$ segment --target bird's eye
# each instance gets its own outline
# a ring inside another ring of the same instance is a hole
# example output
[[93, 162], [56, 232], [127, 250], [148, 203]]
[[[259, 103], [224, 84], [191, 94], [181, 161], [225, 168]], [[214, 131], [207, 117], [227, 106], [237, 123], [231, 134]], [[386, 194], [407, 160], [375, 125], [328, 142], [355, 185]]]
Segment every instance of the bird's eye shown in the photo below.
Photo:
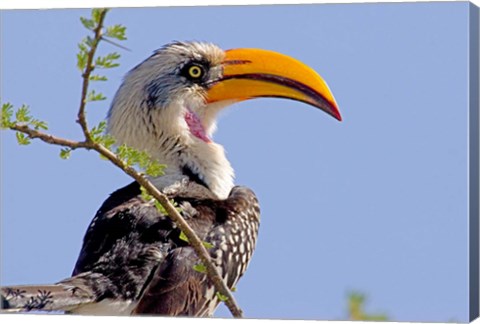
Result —
[[181, 73], [184, 77], [191, 81], [196, 83], [200, 83], [204, 81], [203, 80], [206, 74], [206, 70], [205, 66], [200, 63], [190, 63], [182, 68]]
[[188, 76], [193, 79], [198, 79], [204, 76], [204, 71], [202, 67], [197, 65], [193, 65], [188, 68]]

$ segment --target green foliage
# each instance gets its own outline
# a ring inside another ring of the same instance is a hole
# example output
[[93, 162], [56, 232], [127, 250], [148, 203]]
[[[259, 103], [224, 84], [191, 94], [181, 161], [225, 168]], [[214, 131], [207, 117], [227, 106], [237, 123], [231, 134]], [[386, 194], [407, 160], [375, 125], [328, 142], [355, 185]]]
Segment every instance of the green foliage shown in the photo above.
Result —
[[[9, 103], [2, 104], [1, 129], [6, 129], [10, 128], [14, 126], [31, 126], [35, 130], [44, 130], [48, 129], [47, 123], [34, 118], [30, 113], [28, 106], [23, 105], [15, 111], [13, 105]], [[31, 139], [25, 134], [17, 131], [16, 136], [17, 142], [21, 145], [27, 145], [31, 143]]]
[[153, 201], [156, 208], [160, 213], [164, 215], [168, 215], [168, 213], [162, 204], [157, 200], [153, 198], [154, 199]]
[[85, 28], [93, 31], [98, 25], [100, 23], [100, 19], [103, 12], [108, 12], [108, 9], [104, 8], [94, 8], [96, 9], [92, 9], [91, 16], [91, 18], [89, 18], [81, 17], [80, 19]]
[[199, 263], [195, 265], [194, 264], [193, 269], [196, 271], [202, 273], [206, 273], [207, 271], [207, 269], [205, 265], [201, 263]]
[[370, 321], [388, 321], [388, 317], [385, 313], [371, 314], [367, 314], [364, 309], [364, 305], [366, 301], [366, 297], [364, 294], [357, 292], [351, 292], [348, 296], [348, 304], [349, 320]]
[[110, 10], [106, 8], [95, 8], [93, 9], [92, 10], [92, 18], [95, 23], [98, 24], [100, 21], [101, 14], [105, 12], [106, 13]]
[[[137, 166], [148, 175], [153, 177], [157, 177], [163, 174], [165, 166], [152, 159], [148, 153], [144, 151], [139, 151], [126, 145], [121, 145], [116, 149], [115, 153], [128, 167]], [[105, 133], [107, 125], [106, 121], [102, 121], [90, 130], [90, 134], [92, 141], [101, 144], [109, 150], [115, 142], [114, 138], [110, 135]]]
[[116, 150], [116, 154], [119, 158], [123, 160], [127, 166], [132, 166], [137, 165], [140, 169], [144, 170], [146, 174], [155, 177], [160, 176], [163, 172], [165, 166], [152, 159], [147, 152], [143, 151], [138, 151], [124, 144], [119, 146]]
[[61, 158], [66, 160], [67, 159], [70, 157], [71, 153], [72, 150], [69, 148], [62, 148], [60, 152], [60, 156]]
[[16, 133], [16, 138], [19, 145], [27, 145], [31, 143], [31, 141], [29, 137], [23, 133], [17, 132]]
[[87, 102], [98, 101], [106, 100], [106, 97], [101, 93], [96, 93], [95, 90], [91, 90], [87, 95], [86, 100]]
[[164, 207], [151, 195], [150, 195], [146, 189], [143, 186], [139, 189], [141, 189], [141, 197], [146, 201], [152, 201], [154, 204], [156, 208], [162, 215], [166, 215], [168, 214]]
[[[102, 23], [102, 15], [109, 11], [106, 9], [93, 9], [89, 18], [81, 17], [80, 21], [87, 30], [96, 33], [94, 38], [87, 36], [78, 44], [79, 51], [77, 54], [77, 66], [82, 73], [84, 78], [88, 77], [88, 81], [107, 81], [107, 76], [96, 74], [89, 74], [96, 69], [109, 69], [119, 66], [118, 61], [120, 57], [119, 53], [114, 52], [101, 56], [94, 57], [97, 46], [100, 41], [109, 38], [114, 38], [121, 41], [126, 39], [126, 27], [118, 24], [104, 27], [100, 30]], [[147, 153], [138, 151], [125, 145], [120, 145], [115, 152], [116, 154], [128, 167], [137, 166], [147, 174], [154, 177], [161, 175], [165, 167], [152, 159]], [[106, 126], [106, 122], [102, 121], [90, 130], [90, 136], [93, 141], [102, 145], [110, 150], [115, 141], [110, 135], [105, 134]], [[90, 90], [85, 97], [85, 102], [101, 101], [107, 99], [104, 95], [94, 90]], [[68, 151], [61, 151], [61, 158], [68, 158]], [[87, 65], [91, 62], [91, 67]]]
[[[168, 213], [162, 205], [151, 195], [148, 192], [144, 187], [141, 187], [141, 197], [146, 201], [153, 201], [156, 208], [161, 214], [165, 215], [169, 214]], [[176, 208], [179, 213], [181, 212], [181, 209], [175, 201], [171, 200], [170, 199], [170, 203]], [[182, 232], [180, 235], [180, 239], [184, 240], [184, 241], [188, 242], [188, 239], [184, 233]]]
[[28, 123], [31, 119], [32, 118], [30, 115], [29, 109], [27, 106], [23, 105], [16, 111], [15, 115], [17, 124], [18, 123]]
[[90, 133], [91, 137], [94, 142], [98, 142], [100, 141], [102, 136], [106, 129], [107, 125], [106, 121], [101, 121], [98, 125], [93, 127], [90, 131]]
[[80, 17], [81, 22], [86, 29], [93, 30], [95, 28], [96, 24], [96, 22], [92, 19], [88, 19], [84, 17]]
[[107, 125], [106, 121], [101, 121], [98, 125], [93, 127], [90, 131], [90, 136], [93, 141], [102, 145], [106, 148], [110, 150], [114, 143], [115, 143], [115, 139], [110, 135], [105, 133]]
[[114, 143], [115, 143], [115, 139], [111, 135], [107, 134], [105, 134], [97, 141], [105, 147], [110, 150]]
[[220, 301], [224, 302], [228, 300], [228, 298], [229, 297], [225, 296], [219, 292], [217, 292], [216, 295]]
[[78, 45], [79, 51], [77, 54], [77, 66], [80, 71], [84, 70], [86, 66], [88, 58], [89, 47], [87, 44], [87, 40], [85, 37]]
[[6, 129], [10, 127], [13, 123], [11, 120], [11, 119], [13, 116], [14, 111], [13, 110], [13, 105], [9, 103], [5, 103], [1, 105], [3, 106], [2, 107], [1, 121], [0, 128], [2, 129]]
[[209, 249], [214, 247], [214, 245], [209, 242], [203, 241], [202, 243], [206, 249]]
[[[118, 24], [110, 26], [106, 26], [102, 30], [99, 38], [93, 38], [90, 36], [85, 37], [78, 45], [79, 51], [77, 54], [77, 66], [84, 76], [88, 69], [92, 72], [94, 70], [99, 68], [104, 69], [109, 69], [119, 66], [118, 59], [120, 58], [120, 54], [115, 52], [110, 53], [104, 56], [99, 56], [92, 60], [91, 66], [87, 67], [89, 60], [89, 56], [101, 40], [109, 40], [106, 38], [113, 38], [121, 41], [126, 40], [126, 27]], [[93, 9], [89, 18], [81, 17], [80, 20], [83, 26], [88, 30], [92, 32], [98, 30], [102, 14], [108, 11], [108, 9], [97, 9]], [[97, 93], [94, 91], [90, 91], [86, 97], [87, 102], [104, 100], [107, 98], [101, 93]], [[89, 81], [108, 81], [106, 75], [89, 75]]]
[[25, 124], [31, 126], [36, 130], [48, 130], [47, 123], [34, 118], [30, 115], [30, 112], [28, 106], [24, 105], [22, 105], [16, 112], [15, 114], [16, 120], [12, 123], [17, 124]]
[[115, 51], [104, 56], [98, 57], [96, 58], [95, 63], [95, 67], [98, 68], [105, 68], [103, 69], [113, 68], [119, 66], [119, 63], [114, 62], [116, 61], [120, 58], [120, 54], [116, 53]]
[[118, 24], [116, 25], [110, 26], [106, 28], [106, 32], [105, 32], [104, 36], [117, 39], [118, 40], [122, 41], [127, 39], [126, 34], [126, 27]]
[[189, 243], [189, 239], [188, 238], [183, 231], [181, 231], [179, 237], [179, 239], [184, 241], [188, 243]]
[[106, 81], [109, 79], [105, 76], [97, 75], [90, 75], [89, 80], [92, 81]]
[[[189, 239], [188, 238], [183, 231], [181, 231], [179, 237], [179, 239], [184, 241], [188, 243], [189, 243]], [[204, 241], [201, 243], [203, 244], [205, 248], [209, 249], [214, 247], [211, 243]]]

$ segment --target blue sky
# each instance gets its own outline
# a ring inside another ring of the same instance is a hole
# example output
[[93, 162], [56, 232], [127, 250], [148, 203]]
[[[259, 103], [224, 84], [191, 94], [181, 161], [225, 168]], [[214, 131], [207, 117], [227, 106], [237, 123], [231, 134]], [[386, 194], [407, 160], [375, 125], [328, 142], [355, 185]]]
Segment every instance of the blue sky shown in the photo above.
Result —
[[[467, 57], [468, 3], [362, 4], [135, 9], [112, 10], [106, 22], [126, 24], [130, 51], [122, 51], [121, 66], [108, 72], [110, 82], [95, 86], [111, 99], [126, 72], [160, 46], [173, 40], [202, 40], [215, 42], [223, 48], [256, 47], [278, 51], [296, 57], [314, 68], [326, 79], [337, 100], [344, 119], [341, 123], [304, 103], [275, 99], [250, 100], [234, 106], [222, 113], [214, 140], [224, 145], [237, 174], [237, 183], [251, 187], [261, 200], [262, 220], [258, 245], [249, 269], [234, 293], [248, 318], [343, 319], [346, 313], [346, 294], [353, 289], [368, 294], [367, 311], [386, 312], [393, 321], [466, 321], [468, 312], [467, 169]], [[13, 132], [2, 132], [1, 208], [2, 284], [49, 283], [69, 276], [79, 252], [84, 232], [99, 205], [112, 191], [130, 182], [129, 178], [91, 152], [75, 151], [67, 162], [58, 157], [59, 149], [36, 141], [28, 147], [17, 146]], [[80, 96], [81, 79], [76, 66], [77, 43], [86, 35], [78, 17], [90, 14], [88, 10], [2, 11], [2, 99], [17, 106], [28, 103], [34, 116], [49, 122], [50, 133], [79, 140], [81, 133], [75, 119]], [[105, 118], [109, 102], [90, 104], [87, 115], [92, 125]], [[216, 316], [230, 316], [223, 305]], [[103, 52], [120, 50], [104, 43]]]

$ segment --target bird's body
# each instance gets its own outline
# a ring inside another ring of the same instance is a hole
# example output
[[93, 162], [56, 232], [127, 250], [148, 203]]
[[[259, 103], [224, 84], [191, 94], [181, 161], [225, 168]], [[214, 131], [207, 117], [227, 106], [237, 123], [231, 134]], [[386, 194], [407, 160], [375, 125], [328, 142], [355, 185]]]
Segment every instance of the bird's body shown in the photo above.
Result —
[[[16, 291], [25, 291], [22, 295], [13, 291], [6, 295], [11, 307], [44, 310], [61, 309], [80, 314], [128, 315], [132, 312], [192, 316], [211, 316], [218, 303], [212, 284], [207, 279], [206, 274], [193, 269], [199, 261], [192, 247], [180, 236], [180, 231], [168, 216], [160, 214], [153, 204], [140, 198], [140, 186], [135, 182], [114, 192], [103, 204], [92, 221], [84, 239], [84, 243], [71, 278], [62, 281], [55, 285], [31, 288], [31, 294], [27, 294], [24, 287], [15, 287]], [[254, 193], [243, 187], [234, 187], [226, 200], [210, 199], [197, 199], [177, 197], [173, 200], [182, 208], [182, 215], [203, 242], [211, 243], [210, 254], [224, 280], [230, 288], [234, 287], [241, 275], [245, 272], [256, 242], [259, 223], [259, 208]], [[47, 298], [64, 290], [63, 298]], [[145, 303], [137, 304], [143, 296]]]
[[[114, 99], [108, 116], [109, 130], [119, 144], [125, 144], [148, 152], [155, 160], [166, 165], [165, 175], [150, 179], [155, 186], [171, 198], [179, 208], [184, 219], [207, 245], [211, 257], [220, 274], [229, 288], [233, 288], [247, 268], [256, 244], [260, 216], [258, 203], [254, 193], [246, 187], [234, 186], [234, 172], [221, 145], [213, 142], [212, 135], [216, 128], [215, 119], [221, 109], [237, 101], [264, 96], [289, 98], [311, 104], [340, 119], [333, 97], [322, 79], [312, 70], [298, 61], [280, 54], [263, 50], [241, 49], [225, 51], [209, 43], [177, 43], [163, 47], [128, 73]], [[2, 307], [12, 311], [55, 310], [86, 314], [151, 314], [197, 316], [211, 316], [220, 300], [211, 282], [201, 268], [199, 259], [174, 222], [155, 207], [152, 201], [146, 201], [142, 198], [139, 184], [135, 182], [114, 192], [101, 206], [87, 230], [80, 254], [71, 277], [53, 285], [2, 287]]]

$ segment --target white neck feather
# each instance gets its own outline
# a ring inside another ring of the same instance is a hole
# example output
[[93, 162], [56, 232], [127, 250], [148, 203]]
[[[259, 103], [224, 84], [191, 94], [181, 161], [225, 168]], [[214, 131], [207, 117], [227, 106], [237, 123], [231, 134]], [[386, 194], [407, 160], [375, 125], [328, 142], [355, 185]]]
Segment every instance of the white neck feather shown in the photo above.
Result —
[[[141, 98], [136, 98], [131, 95], [135, 92], [130, 92], [128, 98], [117, 98], [115, 109], [110, 110], [109, 123], [109, 133], [115, 137], [118, 144], [125, 144], [139, 150], [146, 151], [159, 162], [166, 165], [165, 176], [182, 176], [185, 167], [189, 168], [193, 173], [197, 175], [219, 199], [226, 199], [234, 185], [234, 171], [226, 157], [223, 147], [213, 142], [206, 142], [192, 135], [184, 119], [184, 114], [186, 110], [184, 102], [173, 102], [167, 107], [151, 109], [147, 107], [133, 107], [129, 105], [135, 102], [142, 102]], [[152, 181], [159, 186], [168, 186], [163, 181]], [[214, 128], [214, 123], [207, 125], [209, 130]]]

